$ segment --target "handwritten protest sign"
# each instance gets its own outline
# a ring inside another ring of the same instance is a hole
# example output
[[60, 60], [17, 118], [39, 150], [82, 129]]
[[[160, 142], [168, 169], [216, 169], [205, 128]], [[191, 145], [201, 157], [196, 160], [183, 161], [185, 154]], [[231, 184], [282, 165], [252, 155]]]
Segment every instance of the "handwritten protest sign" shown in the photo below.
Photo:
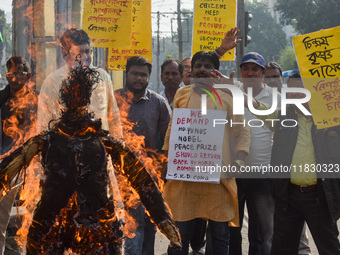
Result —
[[91, 39], [91, 47], [103, 47], [107, 48], [112, 47], [126, 47], [126, 45], [130, 45], [131, 33], [132, 0], [84, 0], [83, 27]]
[[[220, 46], [226, 32], [236, 25], [236, 0], [195, 0], [194, 11], [193, 43], [193, 50], [192, 55], [197, 52], [202, 50], [211, 51]], [[235, 53], [233, 48], [230, 54], [225, 54], [221, 60], [230, 61], [235, 60]]]
[[222, 149], [225, 126], [219, 125], [213, 126], [213, 119], [226, 119], [226, 111], [216, 110], [208, 110], [206, 115], [203, 116], [200, 109], [174, 108], [169, 145], [169, 156], [167, 179], [197, 182], [212, 182], [219, 183], [221, 171], [216, 171], [217, 166], [222, 166]]
[[115, 48], [109, 49], [108, 66], [108, 70], [125, 70], [126, 61], [129, 57], [138, 55], [146, 57], [152, 63], [152, 34], [151, 27], [152, 29], [151, 20], [151, 0], [134, 0], [132, 8], [132, 26], [131, 47]]
[[301, 74], [305, 88], [311, 92], [311, 99], [309, 102], [314, 122], [318, 129], [320, 129], [340, 125], [340, 27], [336, 27], [316, 32], [294, 37], [293, 40], [295, 51]]

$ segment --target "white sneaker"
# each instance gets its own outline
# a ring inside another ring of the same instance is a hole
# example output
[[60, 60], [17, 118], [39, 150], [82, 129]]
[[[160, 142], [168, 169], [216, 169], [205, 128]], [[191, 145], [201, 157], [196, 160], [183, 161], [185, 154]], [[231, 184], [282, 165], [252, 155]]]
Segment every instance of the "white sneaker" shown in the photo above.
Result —
[[204, 255], [205, 253], [205, 247], [203, 247], [198, 251], [194, 251], [193, 249], [193, 254], [196, 255]]

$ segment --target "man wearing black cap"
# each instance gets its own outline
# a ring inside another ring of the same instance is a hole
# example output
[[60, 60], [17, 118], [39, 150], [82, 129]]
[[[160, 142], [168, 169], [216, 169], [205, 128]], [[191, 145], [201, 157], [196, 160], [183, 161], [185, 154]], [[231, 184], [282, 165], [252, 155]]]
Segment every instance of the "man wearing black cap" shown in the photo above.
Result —
[[[273, 225], [274, 203], [270, 190], [270, 181], [265, 178], [247, 179], [243, 174], [237, 179], [240, 221], [240, 227], [230, 229], [230, 255], [242, 255], [242, 238], [241, 233], [242, 221], [244, 213], [244, 206], [246, 201], [249, 218], [249, 226], [248, 237], [250, 245], [249, 250], [250, 255], [264, 254], [265, 255], [270, 254], [271, 245], [273, 233]], [[240, 85], [242, 92], [249, 93], [249, 88], [252, 88], [252, 96], [259, 100], [264, 101], [271, 106], [273, 99], [276, 95], [279, 105], [280, 103], [280, 96], [273, 93], [273, 89], [262, 82], [263, 77], [266, 71], [264, 58], [259, 54], [255, 52], [251, 52], [243, 56], [240, 67], [242, 82]], [[245, 107], [245, 117], [248, 121], [252, 119], [250, 152], [245, 159], [245, 166], [256, 168], [262, 165], [269, 165], [272, 145], [272, 138], [273, 134], [266, 125], [260, 125], [256, 117]]]

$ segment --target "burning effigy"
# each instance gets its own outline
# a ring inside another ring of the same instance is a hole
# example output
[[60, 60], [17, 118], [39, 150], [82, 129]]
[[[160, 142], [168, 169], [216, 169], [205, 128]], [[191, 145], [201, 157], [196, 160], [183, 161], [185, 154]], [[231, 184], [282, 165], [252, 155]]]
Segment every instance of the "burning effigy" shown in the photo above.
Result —
[[110, 180], [107, 168], [109, 155], [114, 167], [121, 175], [125, 176], [128, 182], [139, 197], [155, 225], [170, 241], [172, 245], [179, 248], [181, 244], [178, 230], [175, 225], [168, 207], [159, 188], [144, 165], [124, 141], [110, 137], [108, 131], [101, 129], [101, 119], [95, 119], [94, 114], [88, 111], [92, 91], [99, 78], [99, 73], [94, 69], [82, 66], [80, 62], [78, 66], [71, 70], [68, 79], [63, 81], [59, 94], [59, 101], [64, 106], [60, 119], [54, 122], [49, 129], [30, 139], [4, 159], [0, 164], [0, 181], [2, 193], [6, 194], [17, 182], [21, 178], [25, 179], [26, 170], [35, 156], [40, 154], [45, 177], [41, 181], [41, 197], [34, 212], [32, 223], [28, 232], [26, 249], [28, 254], [62, 254], [66, 251], [78, 254], [121, 254], [124, 235], [122, 229], [124, 222], [116, 215], [114, 199], [110, 191]]

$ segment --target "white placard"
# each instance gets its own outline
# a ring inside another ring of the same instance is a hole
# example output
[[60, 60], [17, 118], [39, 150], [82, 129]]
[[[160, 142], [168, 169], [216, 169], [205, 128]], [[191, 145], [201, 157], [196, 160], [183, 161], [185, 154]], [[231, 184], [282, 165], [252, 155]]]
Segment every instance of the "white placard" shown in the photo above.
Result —
[[201, 109], [174, 108], [169, 145], [169, 150], [168, 155], [169, 159], [168, 164], [167, 179], [197, 182], [207, 182], [220, 183], [220, 171], [211, 171], [210, 166], [216, 167], [222, 165], [222, 153], [225, 125], [216, 125], [214, 128], [214, 119], [226, 119], [227, 112], [219, 110], [208, 110], [206, 115], [201, 115]]

